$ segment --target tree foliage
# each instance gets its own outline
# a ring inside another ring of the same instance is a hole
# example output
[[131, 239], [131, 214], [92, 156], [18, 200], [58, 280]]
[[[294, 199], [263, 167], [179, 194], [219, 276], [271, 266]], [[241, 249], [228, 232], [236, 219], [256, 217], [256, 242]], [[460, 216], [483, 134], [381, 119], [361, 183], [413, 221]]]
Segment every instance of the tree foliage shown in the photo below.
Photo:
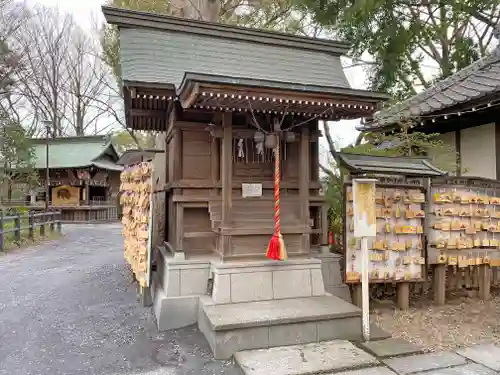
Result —
[[148, 134], [135, 132], [133, 137], [128, 131], [124, 130], [120, 130], [112, 134], [111, 140], [119, 152], [122, 153], [127, 150], [140, 148], [145, 149], [150, 148], [155, 148], [155, 137]]
[[19, 28], [23, 19], [23, 14], [13, 1], [7, 0], [0, 0], [0, 185], [9, 187], [16, 181], [26, 182], [33, 185], [36, 181], [36, 175], [33, 169], [33, 150], [25, 130], [13, 114], [10, 107], [12, 91], [17, 82], [20, 69], [22, 69], [20, 55], [9, 46], [9, 39]]
[[[364, 66], [369, 74], [369, 82], [372, 89], [391, 93], [395, 99], [400, 99], [413, 95], [421, 88], [429, 88], [435, 79], [443, 79], [488, 53], [492, 46], [493, 36], [493, 28], [500, 20], [500, 6], [497, 0], [456, 0], [450, 1], [434, 0], [296, 0], [299, 6], [313, 13], [315, 21], [324, 26], [334, 28], [340, 37], [352, 45], [351, 54], [357, 65]], [[362, 60], [368, 53], [370, 61]], [[433, 74], [426, 74], [430, 70]]]

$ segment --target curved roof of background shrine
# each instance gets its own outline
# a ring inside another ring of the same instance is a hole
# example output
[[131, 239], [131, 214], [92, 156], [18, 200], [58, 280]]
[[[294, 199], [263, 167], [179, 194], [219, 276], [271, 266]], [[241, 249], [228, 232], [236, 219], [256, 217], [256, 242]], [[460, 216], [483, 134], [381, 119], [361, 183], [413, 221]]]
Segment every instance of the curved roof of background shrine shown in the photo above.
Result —
[[[117, 152], [115, 148], [106, 136], [96, 135], [98, 136], [80, 136], [49, 138], [49, 168], [56, 169], [95, 167], [107, 170], [120, 171], [124, 168], [117, 164], [118, 158]], [[47, 140], [43, 138], [32, 138], [34, 154], [35, 169], [46, 169], [46, 164]]]

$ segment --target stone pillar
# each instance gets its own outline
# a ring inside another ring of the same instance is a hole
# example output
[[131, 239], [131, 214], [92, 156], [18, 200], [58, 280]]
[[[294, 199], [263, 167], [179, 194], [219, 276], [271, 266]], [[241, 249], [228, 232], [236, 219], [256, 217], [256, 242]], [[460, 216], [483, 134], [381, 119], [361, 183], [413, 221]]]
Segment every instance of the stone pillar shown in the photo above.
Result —
[[343, 283], [343, 279], [341, 271], [341, 265], [342, 257], [338, 254], [327, 252], [323, 252], [314, 254], [314, 257], [322, 261], [321, 268], [325, 287], [325, 291], [346, 301], [351, 303], [351, 297], [349, 287]]

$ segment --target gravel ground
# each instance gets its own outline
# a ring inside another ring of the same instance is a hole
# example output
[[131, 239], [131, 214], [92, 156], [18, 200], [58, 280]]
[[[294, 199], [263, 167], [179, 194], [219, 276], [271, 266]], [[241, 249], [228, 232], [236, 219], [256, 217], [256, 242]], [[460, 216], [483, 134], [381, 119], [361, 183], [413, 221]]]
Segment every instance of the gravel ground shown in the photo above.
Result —
[[457, 347], [471, 346], [475, 344], [492, 343], [500, 344], [500, 294], [495, 290], [492, 300], [484, 301], [474, 298], [456, 296], [448, 299], [447, 305], [437, 306], [430, 300], [417, 301], [408, 311], [402, 311], [390, 306], [377, 307], [372, 317], [379, 326], [394, 337], [399, 337], [422, 346], [427, 351], [447, 351]]
[[93, 226], [67, 225], [63, 228], [66, 234], [63, 238], [0, 256], [0, 375], [54, 375], [143, 374], [154, 375], [223, 374], [230, 375], [239, 374], [231, 363], [213, 360], [203, 335], [194, 327], [158, 334], [154, 325], [151, 310], [140, 307], [123, 258], [121, 226], [117, 224], [105, 224]]

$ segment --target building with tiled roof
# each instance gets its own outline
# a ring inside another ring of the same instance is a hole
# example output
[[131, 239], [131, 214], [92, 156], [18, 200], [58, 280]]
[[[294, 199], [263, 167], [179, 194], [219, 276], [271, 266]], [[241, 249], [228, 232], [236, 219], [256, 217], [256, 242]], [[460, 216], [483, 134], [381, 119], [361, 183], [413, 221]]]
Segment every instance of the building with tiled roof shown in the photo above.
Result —
[[372, 120], [360, 126], [357, 130], [372, 132], [389, 132], [399, 127], [401, 123], [410, 121], [413, 128], [426, 133], [441, 133], [440, 137], [456, 154], [460, 161], [457, 174], [463, 175], [496, 179], [500, 179], [500, 44], [491, 54], [477, 61], [460, 71], [418, 94], [406, 100], [375, 113]]

